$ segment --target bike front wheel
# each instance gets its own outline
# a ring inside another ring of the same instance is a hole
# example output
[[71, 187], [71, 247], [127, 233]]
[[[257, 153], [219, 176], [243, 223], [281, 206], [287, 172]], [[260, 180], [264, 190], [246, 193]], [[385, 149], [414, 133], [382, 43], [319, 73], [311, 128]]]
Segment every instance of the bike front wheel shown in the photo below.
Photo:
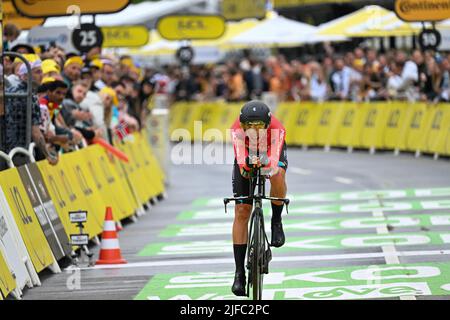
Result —
[[[251, 264], [250, 262], [251, 270], [251, 278], [252, 296], [253, 300], [262, 300], [263, 280], [263, 259], [265, 250], [264, 233], [264, 225], [262, 219], [262, 211], [261, 214], [255, 214], [255, 218], [253, 228], [252, 247]], [[260, 208], [255, 210], [261, 210]]]

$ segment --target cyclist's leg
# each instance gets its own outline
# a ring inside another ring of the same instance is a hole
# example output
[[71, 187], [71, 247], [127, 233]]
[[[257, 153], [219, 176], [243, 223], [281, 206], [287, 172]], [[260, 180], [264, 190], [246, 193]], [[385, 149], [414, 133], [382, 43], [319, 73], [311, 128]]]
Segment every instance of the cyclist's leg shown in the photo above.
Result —
[[[271, 187], [270, 196], [278, 198], [285, 198], [287, 193], [286, 175], [286, 171], [288, 166], [287, 153], [287, 149], [285, 143], [282, 152], [280, 156], [279, 165], [280, 169], [277, 175], [271, 177], [270, 179]], [[284, 244], [285, 240], [284, 234], [282, 226], [282, 219], [281, 217], [284, 206], [283, 202], [276, 201], [272, 201], [272, 219], [271, 223], [272, 227], [272, 245], [276, 247], [280, 247]]]
[[[231, 290], [237, 295], [245, 295], [245, 258], [247, 249], [248, 233], [248, 224], [252, 208], [252, 201], [246, 201], [242, 203], [236, 203], [235, 210], [235, 214], [232, 233], [233, 241], [233, 247], [235, 262], [236, 272], [234, 283]], [[233, 170], [233, 192], [235, 197], [249, 196], [249, 180], [244, 178], [240, 173], [239, 166], [235, 163]]]

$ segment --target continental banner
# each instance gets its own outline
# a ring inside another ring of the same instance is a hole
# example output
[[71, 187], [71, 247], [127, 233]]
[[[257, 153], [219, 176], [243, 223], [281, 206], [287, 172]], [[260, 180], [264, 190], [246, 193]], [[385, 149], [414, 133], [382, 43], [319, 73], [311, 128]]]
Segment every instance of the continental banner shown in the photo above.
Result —
[[450, 17], [450, 1], [446, 0], [395, 0], [395, 11], [398, 17], [404, 21], [413, 22], [433, 21], [437, 21], [444, 20]]

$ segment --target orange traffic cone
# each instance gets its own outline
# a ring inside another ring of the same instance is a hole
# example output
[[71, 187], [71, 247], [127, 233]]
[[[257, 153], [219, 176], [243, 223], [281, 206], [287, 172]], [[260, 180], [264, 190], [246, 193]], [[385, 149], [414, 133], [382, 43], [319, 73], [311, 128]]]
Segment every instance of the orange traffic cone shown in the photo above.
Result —
[[101, 248], [100, 252], [99, 259], [96, 263], [97, 265], [102, 264], [124, 264], [128, 262], [122, 258], [120, 248], [116, 230], [116, 225], [114, 221], [111, 207], [106, 207], [106, 215], [104, 223], [104, 229], [102, 235]]

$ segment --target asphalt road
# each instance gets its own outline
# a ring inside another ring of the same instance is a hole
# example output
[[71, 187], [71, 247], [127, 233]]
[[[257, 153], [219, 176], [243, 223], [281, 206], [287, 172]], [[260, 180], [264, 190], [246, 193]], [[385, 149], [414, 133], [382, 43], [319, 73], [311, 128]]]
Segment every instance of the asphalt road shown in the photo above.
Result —
[[[435, 161], [428, 157], [415, 158], [410, 154], [379, 153], [372, 155], [360, 151], [350, 154], [341, 150], [333, 151], [289, 149], [288, 192], [292, 200], [289, 215], [283, 214], [287, 243], [282, 249], [274, 249], [269, 275], [265, 277], [264, 299], [450, 299], [450, 162], [446, 159]], [[64, 270], [61, 275], [45, 272], [41, 275], [43, 286], [25, 291], [24, 299], [202, 299], [233, 299], [230, 289], [233, 278], [234, 264], [231, 240], [232, 206], [226, 215], [219, 199], [231, 195], [231, 165], [200, 165], [172, 165], [170, 169], [170, 185], [167, 191], [168, 198], [149, 208], [148, 212], [135, 223], [126, 223], [119, 236], [122, 253], [128, 264], [124, 265]], [[266, 210], [267, 224], [270, 228], [270, 211]], [[224, 153], [229, 155], [233, 150], [227, 147]], [[98, 247], [92, 247], [98, 258]]]

